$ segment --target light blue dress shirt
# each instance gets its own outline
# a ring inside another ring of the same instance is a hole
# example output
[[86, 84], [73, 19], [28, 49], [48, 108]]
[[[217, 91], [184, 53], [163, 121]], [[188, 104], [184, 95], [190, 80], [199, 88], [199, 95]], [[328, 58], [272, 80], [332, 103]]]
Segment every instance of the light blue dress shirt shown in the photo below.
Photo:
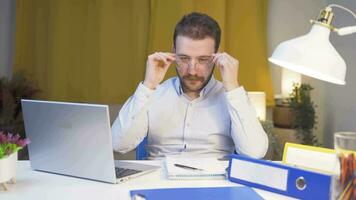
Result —
[[230, 91], [226, 92], [223, 87], [222, 83], [212, 78], [201, 92], [199, 97], [193, 100], [183, 93], [180, 84], [178, 77], [174, 77], [165, 81], [154, 90], [152, 90], [140, 83], [134, 94], [126, 101], [112, 127], [112, 139], [114, 150], [123, 153], [133, 150], [147, 135], [148, 143], [147, 148], [148, 154], [150, 159], [160, 158], [166, 155], [173, 155], [211, 157], [216, 157], [220, 158], [235, 152], [257, 158], [263, 157], [268, 149], [268, 138], [257, 118], [256, 113], [247, 96], [246, 92], [243, 87], [239, 87]]

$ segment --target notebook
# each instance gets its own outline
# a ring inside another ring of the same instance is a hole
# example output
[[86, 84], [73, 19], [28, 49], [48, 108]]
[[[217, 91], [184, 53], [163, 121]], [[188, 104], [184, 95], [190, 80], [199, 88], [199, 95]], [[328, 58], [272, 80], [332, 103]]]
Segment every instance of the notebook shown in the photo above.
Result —
[[225, 179], [227, 171], [226, 169], [228, 166], [228, 161], [220, 161], [216, 158], [189, 158], [185, 157], [167, 156], [165, 159], [165, 168], [166, 174], [169, 179]]
[[244, 186], [236, 186], [232, 187], [221, 187], [199, 188], [174, 188], [154, 189], [138, 190], [134, 190], [130, 191], [131, 199], [134, 200], [183, 200], [181, 199], [188, 200], [221, 200], [219, 199], [228, 200], [236, 200], [240, 199], [247, 200], [263, 200], [263, 198], [252, 189], [248, 187]]

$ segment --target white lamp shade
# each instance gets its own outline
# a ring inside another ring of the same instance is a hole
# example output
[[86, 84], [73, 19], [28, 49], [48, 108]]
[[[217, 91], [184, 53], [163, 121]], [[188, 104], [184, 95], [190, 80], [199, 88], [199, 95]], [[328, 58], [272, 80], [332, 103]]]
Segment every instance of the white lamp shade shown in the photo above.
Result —
[[329, 41], [330, 31], [327, 27], [322, 26], [318, 24], [314, 24], [310, 32], [303, 36], [283, 42], [277, 46], [271, 57], [267, 60], [275, 64], [293, 71], [315, 78], [337, 84], [345, 85], [346, 64], [342, 58]]
[[257, 117], [259, 118], [259, 120], [265, 121], [266, 119], [266, 97], [265, 92], [250, 91], [252, 92], [247, 92], [249, 98], [253, 107], [255, 108]]

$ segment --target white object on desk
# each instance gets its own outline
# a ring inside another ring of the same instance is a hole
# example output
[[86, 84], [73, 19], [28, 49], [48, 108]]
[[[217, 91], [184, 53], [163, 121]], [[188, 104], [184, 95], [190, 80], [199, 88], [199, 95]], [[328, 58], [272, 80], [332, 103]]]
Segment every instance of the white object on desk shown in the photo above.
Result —
[[16, 153], [12, 153], [12, 154], [5, 158], [0, 159], [0, 186], [1, 184], [4, 190], [8, 190], [7, 182], [12, 181], [10, 182], [14, 184], [16, 182], [15, 178], [16, 174], [17, 153], [16, 151]]
[[[17, 164], [17, 184], [11, 186], [9, 191], [0, 191], [0, 199], [13, 200], [25, 200], [32, 199], [41, 200], [45, 199], [58, 200], [75, 200], [79, 199], [92, 200], [99, 200], [103, 199], [108, 200], [131, 200], [129, 192], [131, 190], [143, 189], [164, 188], [191, 187], [212, 187], [235, 186], [238, 184], [225, 180], [179, 180], [175, 181], [166, 179], [163, 170], [158, 170], [154, 172], [131, 180], [120, 184], [110, 184], [94, 181], [53, 174], [35, 171], [31, 170], [29, 161], [19, 161]], [[266, 199], [280, 200], [285, 199], [294, 199], [285, 196], [257, 189], [255, 189], [257, 193]], [[163, 161], [132, 161], [134, 162], [161, 166]]]
[[[215, 158], [189, 158], [183, 157], [167, 156], [165, 159], [165, 166], [166, 174], [169, 179], [226, 179], [226, 169], [228, 165], [228, 161], [220, 161]], [[177, 164], [183, 166], [187, 167], [176, 167]], [[195, 168], [197, 170], [191, 170]]]

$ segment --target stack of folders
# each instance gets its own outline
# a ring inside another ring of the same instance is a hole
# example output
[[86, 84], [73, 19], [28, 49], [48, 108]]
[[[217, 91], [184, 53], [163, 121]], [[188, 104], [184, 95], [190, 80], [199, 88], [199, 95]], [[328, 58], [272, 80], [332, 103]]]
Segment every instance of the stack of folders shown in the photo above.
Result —
[[173, 156], [167, 156], [165, 160], [165, 168], [166, 174], [169, 179], [225, 179], [227, 171], [226, 170], [228, 165], [228, 161], [220, 161], [215, 158], [192, 158]]

